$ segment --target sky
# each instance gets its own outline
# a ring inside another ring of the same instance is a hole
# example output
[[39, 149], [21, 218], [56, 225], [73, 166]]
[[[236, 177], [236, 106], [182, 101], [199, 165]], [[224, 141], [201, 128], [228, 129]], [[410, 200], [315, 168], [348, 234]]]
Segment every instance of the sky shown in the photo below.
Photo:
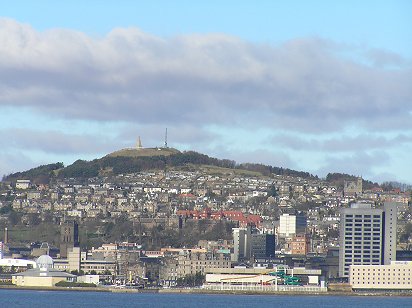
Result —
[[168, 131], [168, 145], [183, 151], [194, 150], [214, 157], [242, 162], [259, 163], [305, 171], [324, 178], [330, 171], [358, 175], [375, 182], [396, 181], [412, 184], [412, 0], [372, 1], [263, 1], [121, 1], [5, 1], [0, 1], [0, 154], [0, 176], [45, 164], [59, 162], [69, 165], [78, 159], [89, 160], [100, 157], [119, 149], [134, 146], [139, 135], [144, 147], [163, 146], [166, 127]]

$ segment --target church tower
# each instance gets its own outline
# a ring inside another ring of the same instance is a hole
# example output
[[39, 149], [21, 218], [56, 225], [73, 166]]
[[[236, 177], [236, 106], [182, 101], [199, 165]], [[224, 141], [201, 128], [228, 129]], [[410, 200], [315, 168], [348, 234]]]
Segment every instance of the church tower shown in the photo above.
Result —
[[67, 221], [63, 223], [62, 223], [61, 227], [60, 242], [60, 254], [61, 258], [67, 258], [68, 253], [72, 248], [80, 246], [79, 245], [79, 230], [78, 225], [76, 221]]
[[358, 177], [357, 180], [357, 194], [362, 194], [363, 190], [363, 181], [362, 177]]

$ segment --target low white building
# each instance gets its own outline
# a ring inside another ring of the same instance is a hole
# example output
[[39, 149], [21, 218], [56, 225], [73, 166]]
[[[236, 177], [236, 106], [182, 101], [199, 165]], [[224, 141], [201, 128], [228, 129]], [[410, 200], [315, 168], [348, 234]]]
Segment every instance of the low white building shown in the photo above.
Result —
[[18, 269], [21, 268], [27, 269], [28, 268], [37, 268], [37, 264], [35, 261], [29, 260], [21, 259], [3, 258], [5, 259], [0, 259], [0, 267], [5, 268], [11, 268], [13, 267]]
[[412, 261], [392, 261], [390, 265], [351, 265], [349, 269], [349, 282], [353, 289], [372, 289], [391, 290], [389, 289], [398, 290], [412, 290]]

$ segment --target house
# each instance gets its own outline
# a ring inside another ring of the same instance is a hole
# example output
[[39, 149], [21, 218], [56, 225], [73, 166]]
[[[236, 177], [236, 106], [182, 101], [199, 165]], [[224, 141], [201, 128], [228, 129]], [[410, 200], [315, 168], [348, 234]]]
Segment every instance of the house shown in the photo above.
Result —
[[31, 181], [29, 180], [17, 180], [16, 183], [16, 189], [26, 189], [30, 188], [31, 185]]

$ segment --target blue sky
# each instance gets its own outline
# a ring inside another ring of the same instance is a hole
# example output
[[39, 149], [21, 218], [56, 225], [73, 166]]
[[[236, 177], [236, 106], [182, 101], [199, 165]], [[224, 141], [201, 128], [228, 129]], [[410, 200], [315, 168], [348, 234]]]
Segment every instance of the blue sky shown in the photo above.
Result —
[[164, 128], [169, 127], [169, 145], [182, 150], [192, 149], [216, 157], [233, 159], [239, 162], [257, 162], [308, 171], [323, 177], [329, 172], [346, 172], [380, 182], [392, 179], [412, 184], [412, 17], [412, 1], [210, 1], [199, 3], [192, 1], [73, 1], [62, 3], [49, 1], [5, 1], [0, 1], [0, 132], [5, 137], [0, 143], [0, 175], [22, 170], [42, 164], [60, 161], [69, 164], [78, 159], [93, 159], [120, 148], [132, 146], [140, 134], [144, 146], [153, 147], [163, 144]]

